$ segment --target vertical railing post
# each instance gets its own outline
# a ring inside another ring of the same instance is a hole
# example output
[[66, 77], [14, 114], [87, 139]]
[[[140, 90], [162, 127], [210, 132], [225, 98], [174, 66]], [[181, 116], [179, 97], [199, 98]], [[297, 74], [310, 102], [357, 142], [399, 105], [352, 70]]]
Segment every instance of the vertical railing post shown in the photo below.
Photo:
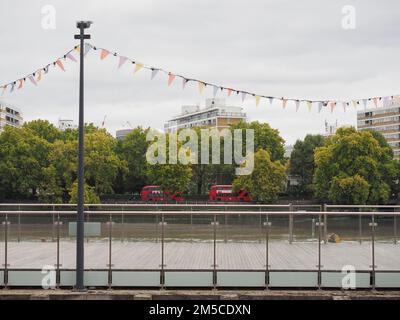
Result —
[[293, 206], [290, 202], [289, 207], [289, 212], [290, 210], [289, 219], [289, 243], [292, 244], [293, 240], [293, 212], [292, 214], [293, 210]]
[[190, 231], [191, 229], [190, 236], [190, 240], [191, 244], [193, 241], [193, 206], [191, 206], [190, 217]]
[[160, 279], [160, 283], [161, 289], [163, 289], [165, 284], [165, 274], [164, 269], [165, 265], [164, 260], [164, 240], [165, 242], [164, 235], [164, 231], [165, 233], [164, 227], [165, 223], [164, 219], [164, 215], [165, 214], [161, 213], [161, 263], [160, 267], [161, 267]]
[[317, 226], [318, 224], [318, 263], [317, 268], [318, 266], [318, 289], [321, 289], [322, 278], [321, 275], [321, 268], [323, 267], [321, 263], [321, 247], [322, 233], [322, 229], [323, 223], [321, 218], [321, 214], [319, 214], [318, 221]]
[[394, 215], [394, 220], [393, 218], [394, 222], [394, 244], [397, 244], [397, 217], [398, 216]]
[[263, 242], [262, 241], [262, 220], [261, 205], [259, 208], [259, 243]]
[[373, 214], [371, 217], [371, 223], [369, 223], [370, 228], [371, 226], [371, 230], [372, 250], [372, 263], [371, 267], [372, 271], [371, 278], [371, 289], [374, 290], [375, 290], [375, 285], [376, 283], [375, 278], [376, 280], [375, 273], [376, 266], [375, 263], [375, 228], [377, 227], [377, 223], [375, 221], [375, 217]]
[[214, 219], [212, 223], [213, 227], [213, 288], [215, 291], [217, 284], [217, 272], [216, 270], [217, 266], [217, 242], [216, 244], [217, 236], [217, 221], [215, 213], [214, 215]]
[[109, 224], [108, 222], [109, 228], [108, 227], [109, 235], [109, 239], [108, 258], [108, 265], [107, 263], [108, 269], [108, 286], [110, 290], [112, 286], [112, 266], [113, 268], [112, 259], [112, 227], [113, 223], [112, 218], [112, 214], [110, 214], [109, 219]]
[[4, 263], [4, 288], [7, 288], [8, 286], [8, 244], [8, 224], [9, 226], [8, 216], [6, 212], [5, 217], [5, 221], [3, 222], [4, 226], [4, 237], [5, 245], [4, 250], [5, 248]]
[[121, 230], [121, 242], [123, 243], [125, 239], [125, 219], [124, 210], [124, 206], [122, 206], [121, 209], [122, 209], [121, 212], [121, 225], [122, 223]]
[[269, 288], [269, 244], [269, 235], [271, 223], [269, 220], [268, 214], [266, 214], [266, 221], [264, 224], [266, 229], [265, 234], [265, 242], [266, 240], [265, 247], [265, 253], [266, 257], [265, 264], [265, 289], [268, 290]]
[[328, 223], [328, 217], [326, 211], [327, 213], [327, 205], [325, 204], [323, 204], [323, 211], [325, 212], [324, 215], [324, 222], [323, 220], [324, 226], [324, 234], [323, 236], [325, 245], [328, 241], [328, 233], [327, 229]]
[[59, 213], [57, 213], [57, 221], [54, 223], [56, 223], [57, 231], [57, 242], [56, 247], [57, 245], [56, 254], [56, 287], [59, 288], [60, 286], [60, 282], [61, 278], [60, 273], [60, 234], [60, 228], [61, 224], [60, 217]]
[[[21, 234], [21, 214], [19, 213], [18, 216], [18, 240], [17, 238], [18, 243], [20, 242]], [[21, 207], [19, 204], [18, 209], [19, 212], [21, 211]]]
[[[362, 244], [362, 215], [359, 215], [359, 220], [358, 218], [359, 222], [359, 244]], [[358, 208], [359, 212], [361, 209], [362, 208]]]
[[227, 209], [225, 205], [224, 207], [224, 212], [225, 210], [224, 217], [224, 243], [227, 243], [228, 238], [227, 235], [228, 231], [227, 233], [227, 221], [228, 223], [227, 219], [228, 221], [227, 212], [226, 214]]

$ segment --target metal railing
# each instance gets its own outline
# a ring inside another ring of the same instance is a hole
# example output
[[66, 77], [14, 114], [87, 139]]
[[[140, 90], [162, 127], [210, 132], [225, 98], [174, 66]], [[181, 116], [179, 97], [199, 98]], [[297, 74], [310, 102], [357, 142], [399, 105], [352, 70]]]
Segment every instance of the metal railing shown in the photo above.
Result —
[[[340, 206], [324, 205], [321, 211], [304, 211], [302, 206], [284, 205], [209, 205], [149, 204], [128, 204], [120, 205], [88, 204], [85, 211], [86, 222], [98, 223], [101, 229], [97, 235], [86, 235], [87, 243], [99, 244], [100, 249], [107, 252], [105, 268], [88, 268], [86, 269], [108, 272], [108, 287], [113, 287], [113, 274], [117, 271], [150, 271], [159, 272], [161, 289], [166, 285], [165, 276], [167, 272], [212, 272], [212, 287], [218, 287], [218, 273], [223, 272], [261, 272], [265, 274], [264, 288], [271, 288], [270, 275], [274, 272], [317, 272], [317, 287], [321, 288], [323, 284], [323, 272], [342, 272], [338, 269], [330, 269], [322, 264], [324, 247], [329, 241], [329, 230], [341, 230], [345, 239], [348, 232], [350, 241], [358, 237], [359, 245], [364, 241], [370, 244], [370, 269], [359, 270], [370, 275], [370, 287], [374, 290], [376, 281], [376, 244], [391, 241], [397, 245], [397, 218], [400, 206]], [[29, 251], [19, 251], [19, 247], [11, 244], [31, 242], [35, 243], [44, 239], [43, 243], [55, 243], [55, 266], [57, 286], [63, 286], [60, 279], [63, 271], [73, 271], [73, 268], [63, 268], [60, 258], [63, 253], [63, 244], [74, 240], [72, 224], [76, 217], [75, 205], [57, 204], [1, 204], [0, 213], [4, 245], [3, 282], [4, 287], [12, 286], [9, 281], [9, 272], [20, 270], [40, 270], [40, 268], [25, 268], [23, 264], [16, 267], [10, 264], [10, 245], [13, 249], [12, 258], [29, 255]], [[114, 250], [117, 242], [130, 244], [145, 243], [154, 243], [159, 249], [159, 266], [141, 269], [136, 267], [114, 268], [115, 259]], [[285, 267], [271, 268], [271, 259], [276, 258], [270, 248], [282, 243], [293, 244], [303, 243], [309, 248], [310, 242], [317, 262], [314, 268], [300, 269]], [[212, 264], [206, 268], [193, 266], [189, 267], [178, 265], [168, 269], [166, 262], [172, 249], [166, 252], [166, 245], [183, 242], [197, 245], [208, 243], [207, 254], [211, 251]], [[244, 243], [261, 250], [265, 264], [261, 267], [249, 267], [219, 268], [218, 261], [220, 257], [219, 246], [228, 249], [230, 243]], [[353, 224], [358, 223], [358, 235], [354, 236], [348, 229], [348, 224]], [[362, 229], [367, 224], [370, 230], [367, 238], [363, 238]], [[384, 234], [377, 234], [378, 221], [382, 221]], [[400, 272], [400, 265], [394, 269], [379, 270], [379, 272]], [[345, 209], [350, 211], [330, 211], [338, 208]], [[48, 207], [50, 210], [34, 210]], [[146, 210], [136, 210], [146, 206]]]

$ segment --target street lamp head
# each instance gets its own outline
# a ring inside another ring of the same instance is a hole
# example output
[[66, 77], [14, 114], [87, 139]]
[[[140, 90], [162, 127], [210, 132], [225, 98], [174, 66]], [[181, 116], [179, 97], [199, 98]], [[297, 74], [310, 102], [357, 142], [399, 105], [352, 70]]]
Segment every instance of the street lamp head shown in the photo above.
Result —
[[80, 28], [86, 29], [90, 27], [93, 22], [91, 21], [77, 21], [76, 26], [78, 27], [76, 28], [82, 29]]

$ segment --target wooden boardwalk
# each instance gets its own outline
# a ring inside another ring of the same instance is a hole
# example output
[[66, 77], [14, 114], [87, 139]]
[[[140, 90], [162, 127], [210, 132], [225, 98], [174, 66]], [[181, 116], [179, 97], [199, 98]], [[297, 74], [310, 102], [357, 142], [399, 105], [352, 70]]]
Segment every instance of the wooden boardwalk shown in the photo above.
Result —
[[[117, 240], [112, 242], [112, 260], [113, 268], [120, 269], [159, 269], [161, 262], [161, 243], [149, 242], [122, 242]], [[271, 269], [285, 269], [315, 270], [318, 263], [318, 244], [305, 242], [292, 244], [282, 241], [272, 241], [269, 247], [269, 263]], [[165, 269], [211, 269], [213, 264], [213, 242], [166, 242], [165, 247]], [[360, 244], [356, 242], [345, 242], [338, 244], [329, 243], [321, 245], [322, 251], [321, 255], [323, 270], [341, 270], [344, 265], [352, 265], [358, 270], [369, 270], [372, 263], [372, 250], [370, 241]], [[237, 243], [217, 243], [217, 269], [229, 269], [236, 270], [241, 269], [252, 270], [265, 268], [266, 249], [264, 243]], [[57, 247], [55, 242], [27, 242], [8, 242], [8, 258], [9, 268], [41, 268], [45, 265], [56, 265], [56, 253]], [[375, 262], [378, 270], [400, 270], [400, 244], [376, 243], [375, 248]], [[109, 247], [107, 241], [91, 241], [85, 244], [85, 267], [91, 269], [106, 269], [109, 262]], [[60, 246], [60, 263], [62, 268], [75, 268], [75, 241], [61, 241]], [[1, 243], [0, 252], [0, 261], [4, 264], [4, 243]]]

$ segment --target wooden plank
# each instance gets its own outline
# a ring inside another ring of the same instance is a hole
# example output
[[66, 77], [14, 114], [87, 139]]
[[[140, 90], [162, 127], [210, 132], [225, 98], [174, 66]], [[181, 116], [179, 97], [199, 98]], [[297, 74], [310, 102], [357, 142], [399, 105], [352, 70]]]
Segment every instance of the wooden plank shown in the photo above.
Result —
[[[151, 242], [123, 242], [115, 240], [112, 247], [112, 261], [114, 268], [129, 269], [159, 269], [161, 262], [161, 243]], [[307, 242], [290, 244], [282, 241], [271, 241], [269, 248], [270, 269], [287, 269], [316, 270], [318, 261], [318, 244]], [[213, 242], [166, 242], [165, 247], [165, 259], [166, 269], [211, 269], [213, 262]], [[252, 270], [265, 268], [265, 243], [252, 242], [230, 243], [221, 242], [217, 242], [217, 264], [219, 269], [239, 269]], [[321, 255], [323, 270], [341, 270], [344, 265], [352, 265], [358, 270], [370, 270], [371, 262], [371, 243], [343, 242], [339, 244], [321, 244]], [[24, 241], [22, 242], [10, 242], [8, 246], [8, 262], [11, 268], [41, 268], [47, 264], [54, 265], [56, 261], [56, 242], [30, 242]], [[375, 249], [377, 270], [400, 270], [400, 246], [389, 243], [376, 243]], [[108, 261], [108, 241], [91, 241], [85, 244], [85, 268], [106, 268]], [[60, 246], [60, 262], [63, 268], [75, 268], [75, 253], [76, 245], [74, 241], [61, 241]], [[0, 261], [4, 263], [4, 243], [0, 243]]]

